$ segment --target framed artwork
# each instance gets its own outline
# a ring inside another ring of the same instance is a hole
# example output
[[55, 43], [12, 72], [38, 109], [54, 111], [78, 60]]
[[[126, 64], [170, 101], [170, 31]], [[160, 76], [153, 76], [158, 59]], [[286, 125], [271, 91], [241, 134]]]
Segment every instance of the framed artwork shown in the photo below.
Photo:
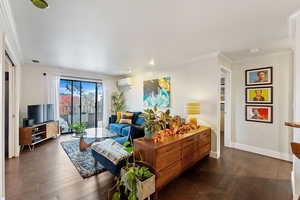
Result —
[[273, 83], [273, 67], [267, 67], [263, 68], [259, 68], [247, 70], [245, 70], [245, 82], [246, 86], [264, 85], [268, 85]]
[[170, 97], [171, 93], [170, 88], [170, 82], [171, 78], [169, 77], [165, 77], [159, 79], [147, 80], [143, 82], [143, 104], [145, 108], [151, 108], [155, 106], [156, 104], [160, 109], [169, 108], [170, 106]]
[[273, 106], [257, 105], [246, 105], [245, 116], [245, 120], [248, 121], [266, 123], [273, 123]]
[[246, 88], [246, 96], [245, 94], [246, 99], [246, 103], [249, 104], [272, 104], [273, 102], [273, 87], [271, 86], [267, 87], [256, 87]]

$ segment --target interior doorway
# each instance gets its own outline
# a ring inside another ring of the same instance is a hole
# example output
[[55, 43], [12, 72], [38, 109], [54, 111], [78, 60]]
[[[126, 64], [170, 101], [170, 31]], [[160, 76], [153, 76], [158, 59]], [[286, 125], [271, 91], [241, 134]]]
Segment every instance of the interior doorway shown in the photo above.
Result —
[[231, 147], [232, 145], [231, 132], [231, 70], [225, 67], [221, 67], [220, 86], [220, 144], [220, 148], [221, 154], [224, 150], [224, 147]]

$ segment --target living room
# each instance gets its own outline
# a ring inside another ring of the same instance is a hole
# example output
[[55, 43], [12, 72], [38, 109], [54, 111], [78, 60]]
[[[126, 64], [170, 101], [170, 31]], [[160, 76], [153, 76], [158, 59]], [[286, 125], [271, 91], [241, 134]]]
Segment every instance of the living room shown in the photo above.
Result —
[[167, 1], [163, 2], [117, 1], [105, 2], [100, 0], [86, 1], [29, 0], [3, 0], [0, 4], [0, 68], [4, 75], [0, 77], [1, 87], [0, 127], [3, 132], [0, 145], [3, 153], [0, 162], [0, 199], [16, 200], [25, 199], [218, 199], [298, 199], [300, 194], [299, 129], [300, 112], [299, 67], [299, 16], [300, 2], [293, 1], [285, 2], [257, 1], [239, 2]]

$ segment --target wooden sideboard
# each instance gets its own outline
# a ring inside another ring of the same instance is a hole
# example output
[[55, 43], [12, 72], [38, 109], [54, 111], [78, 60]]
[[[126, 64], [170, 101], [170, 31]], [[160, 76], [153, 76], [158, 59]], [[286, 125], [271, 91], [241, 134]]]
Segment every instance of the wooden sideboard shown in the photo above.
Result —
[[31, 127], [28, 127], [20, 128], [19, 133], [20, 134], [19, 139], [19, 143], [21, 146], [21, 150], [23, 149], [25, 145], [28, 145], [31, 151], [31, 145], [34, 149], [34, 145], [46, 140], [52, 138], [56, 137], [59, 132], [59, 122], [57, 121], [51, 121], [41, 124], [35, 125]]
[[177, 136], [168, 137], [164, 138], [161, 142], [155, 144], [150, 140], [143, 138], [135, 139], [134, 142], [135, 156], [151, 165], [151, 167], [157, 171], [158, 175], [156, 178], [156, 190], [158, 191], [176, 177], [180, 175], [183, 171], [191, 167], [198, 161], [210, 154], [211, 148], [211, 129], [207, 127], [201, 126], [201, 128], [196, 131], [189, 133]]

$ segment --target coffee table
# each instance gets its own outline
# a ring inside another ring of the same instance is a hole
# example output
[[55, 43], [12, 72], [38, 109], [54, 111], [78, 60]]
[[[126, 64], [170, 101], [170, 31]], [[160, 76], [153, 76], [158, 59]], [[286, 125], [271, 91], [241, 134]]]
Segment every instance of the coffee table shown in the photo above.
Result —
[[[75, 133], [71, 136], [78, 138], [80, 138], [80, 142], [79, 147], [80, 151], [83, 151], [90, 147], [94, 142], [99, 142], [104, 140], [110, 138], [117, 136], [118, 136], [118, 134], [107, 129], [103, 128], [89, 128], [87, 129], [86, 129], [85, 133], [81, 134], [77, 134]], [[84, 138], [89, 138], [96, 139], [92, 142], [88, 143], [84, 141]]]
[[81, 134], [75, 134], [75, 133], [71, 136], [78, 138], [92, 138], [96, 140], [96, 141], [100, 141], [107, 138], [110, 138], [118, 136], [118, 134], [105, 128], [89, 128], [87, 129], [86, 129], [85, 133]]

